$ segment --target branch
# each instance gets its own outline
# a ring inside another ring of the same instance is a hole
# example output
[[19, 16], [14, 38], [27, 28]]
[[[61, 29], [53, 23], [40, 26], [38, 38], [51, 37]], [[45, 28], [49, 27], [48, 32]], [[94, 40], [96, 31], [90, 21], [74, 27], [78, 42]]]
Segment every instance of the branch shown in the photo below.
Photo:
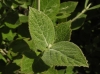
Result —
[[77, 19], [88, 10], [91, 5], [91, 3], [84, 9], [83, 9], [81, 13], [71, 20], [71, 22], [75, 21]]

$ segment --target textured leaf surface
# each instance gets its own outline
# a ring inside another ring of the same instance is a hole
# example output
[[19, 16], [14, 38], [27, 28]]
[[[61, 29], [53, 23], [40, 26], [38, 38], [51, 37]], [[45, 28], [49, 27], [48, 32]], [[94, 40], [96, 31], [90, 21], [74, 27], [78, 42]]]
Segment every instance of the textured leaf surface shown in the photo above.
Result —
[[14, 60], [14, 64], [15, 62], [19, 67], [20, 65], [21, 73], [29, 74], [32, 74], [32, 67], [33, 59], [31, 59], [23, 55], [24, 56], [20, 59]]
[[[52, 19], [54, 19], [59, 11], [60, 4], [60, 0], [54, 0], [56, 1], [52, 0], [40, 0], [40, 10], [50, 17]], [[37, 0], [35, 0], [34, 5], [35, 8], [37, 8]]]
[[63, 12], [70, 13], [74, 11], [78, 3], [79, 2], [69, 1], [67, 2], [65, 2], [61, 3], [60, 8], [60, 12]]
[[58, 24], [58, 27], [57, 25], [55, 32], [56, 30], [56, 40], [57, 42], [62, 41], [69, 41], [70, 39], [71, 34], [71, 30], [70, 25], [71, 27], [71, 22], [69, 21], [64, 23]]
[[46, 14], [51, 18], [54, 18], [58, 12], [59, 11], [60, 1], [61, 0], [40, 0], [41, 2], [41, 11], [42, 11]]
[[53, 24], [49, 17], [42, 12], [40, 11], [35, 10], [37, 9], [30, 8], [29, 13], [29, 29], [30, 33], [33, 43], [35, 43], [36, 49], [44, 50], [50, 46], [48, 45], [51, 45], [54, 41], [55, 33], [54, 29]]
[[59, 42], [53, 45], [52, 48], [44, 52], [43, 56], [42, 57], [43, 61], [48, 65], [51, 66], [83, 66], [87, 67], [88, 65], [86, 60], [83, 54], [78, 46], [70, 42], [66, 41], [61, 41], [63, 42]]

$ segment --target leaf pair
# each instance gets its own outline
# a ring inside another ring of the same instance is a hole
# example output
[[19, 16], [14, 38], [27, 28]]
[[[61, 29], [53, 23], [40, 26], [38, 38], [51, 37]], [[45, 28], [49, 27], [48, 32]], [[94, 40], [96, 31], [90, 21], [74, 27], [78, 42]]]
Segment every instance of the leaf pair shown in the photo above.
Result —
[[52, 66], [83, 66], [87, 67], [88, 65], [85, 58], [80, 49], [78, 46], [71, 42], [66, 41], [62, 41], [55, 43], [54, 44], [55, 38], [55, 31], [54, 26], [50, 18], [42, 12], [30, 7], [29, 10], [29, 29], [33, 44], [34, 44], [34, 48], [37, 50], [38, 49], [42, 51], [44, 51], [44, 52], [41, 58], [42, 58], [42, 59], [47, 65]]

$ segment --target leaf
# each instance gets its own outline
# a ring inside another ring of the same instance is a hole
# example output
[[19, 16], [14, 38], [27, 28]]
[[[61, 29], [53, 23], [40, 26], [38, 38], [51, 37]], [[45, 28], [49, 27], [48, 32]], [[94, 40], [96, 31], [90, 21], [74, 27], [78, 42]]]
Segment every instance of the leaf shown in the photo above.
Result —
[[[0, 54], [0, 59], [5, 60], [3, 61], [7, 62], [5, 58], [3, 57], [1, 53]], [[0, 49], [0, 53], [1, 51], [3, 49]]]
[[72, 30], [77, 30], [78, 29], [83, 25], [86, 18], [86, 16], [87, 15], [83, 14], [81, 16], [74, 21], [72, 22], [71, 27]]
[[91, 10], [95, 9], [100, 8], [100, 4], [94, 6], [89, 8], [88, 10]]
[[28, 17], [26, 15], [20, 14], [19, 13], [19, 18], [20, 22], [24, 23], [28, 22]]
[[58, 71], [53, 68], [51, 68], [46, 71], [40, 74], [59, 74], [56, 72]]
[[[9, 12], [5, 18], [4, 21], [5, 21], [5, 25], [10, 28], [13, 28], [14, 29], [18, 27], [21, 23], [19, 19], [18, 13], [13, 11], [11, 12]], [[12, 18], [12, 16], [13, 16], [13, 17]]]
[[49, 66], [81, 66], [88, 67], [88, 66], [87, 62], [82, 52], [78, 46], [71, 42], [66, 41], [62, 41], [62, 42], [55, 43], [51, 48], [51, 49], [45, 51], [42, 57], [43, 61]]
[[14, 64], [15, 63], [19, 66], [20, 66], [21, 73], [29, 74], [33, 74], [32, 67], [33, 62], [34, 60], [27, 57], [23, 55], [21, 59], [18, 59], [14, 60]]
[[56, 30], [56, 42], [63, 41], [69, 41], [71, 36], [71, 30], [70, 25], [71, 27], [71, 21], [69, 21], [64, 23], [58, 24], [58, 27], [57, 25], [55, 32]]
[[88, 4], [89, 0], [85, 0], [85, 4], [84, 8], [86, 8]]
[[30, 50], [28, 43], [26, 43], [26, 41], [20, 39], [18, 40], [13, 41], [10, 45], [10, 49], [11, 48], [13, 52], [18, 53], [18, 52], [21, 53], [25, 51]]
[[71, 15], [71, 14], [64, 12], [59, 12], [57, 15], [57, 19], [60, 19], [65, 18]]
[[69, 17], [71, 14], [75, 9], [78, 3], [79, 2], [69, 1], [68, 2], [64, 2], [60, 4], [60, 9], [58, 14], [57, 15], [57, 19], [60, 19]]
[[35, 58], [34, 62], [32, 66], [34, 73], [35, 74], [43, 72], [48, 70], [49, 66], [46, 65], [40, 57], [36, 57], [36, 60]]
[[[60, 4], [60, 0], [40, 0], [40, 10], [50, 17], [51, 19], [55, 19], [56, 16], [59, 11]], [[38, 4], [33, 4], [36, 5]], [[38, 0], [36, 0], [36, 1], [37, 1]], [[36, 6], [35, 5], [35, 7], [36, 7]]]
[[69, 1], [68, 2], [64, 2], [60, 4], [60, 12], [63, 12], [70, 13], [74, 11], [78, 3], [79, 2]]
[[66, 72], [65, 74], [74, 74], [74, 70], [73, 72], [74, 67], [67, 67]]
[[48, 48], [49, 48], [50, 45], [54, 43], [54, 41], [55, 33], [53, 24], [49, 17], [42, 12], [37, 10], [33, 8], [30, 8], [29, 11], [29, 29], [30, 33], [33, 43], [35, 43], [36, 49], [44, 50]]
[[6, 40], [12, 41], [16, 35], [16, 33], [13, 33], [11, 30], [7, 33], [2, 33], [3, 40], [8, 39]]

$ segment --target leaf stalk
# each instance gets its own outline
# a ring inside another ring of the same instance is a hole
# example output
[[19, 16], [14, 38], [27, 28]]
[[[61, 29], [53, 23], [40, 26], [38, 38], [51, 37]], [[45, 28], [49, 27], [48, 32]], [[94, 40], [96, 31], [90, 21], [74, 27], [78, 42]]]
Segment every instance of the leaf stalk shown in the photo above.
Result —
[[71, 22], [73, 22], [77, 19], [88, 10], [91, 5], [91, 3], [84, 9], [83, 9], [81, 13], [71, 20]]

